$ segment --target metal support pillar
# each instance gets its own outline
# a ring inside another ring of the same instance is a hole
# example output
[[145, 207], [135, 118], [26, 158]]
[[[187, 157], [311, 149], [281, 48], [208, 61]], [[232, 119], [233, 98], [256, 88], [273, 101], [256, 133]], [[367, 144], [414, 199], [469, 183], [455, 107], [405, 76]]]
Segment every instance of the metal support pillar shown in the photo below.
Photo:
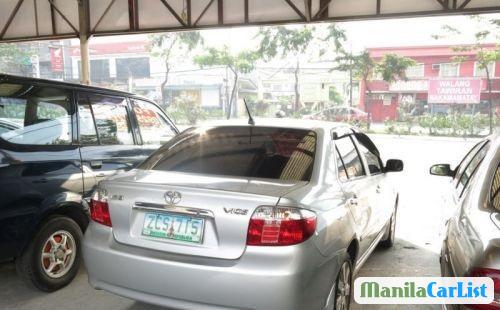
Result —
[[79, 20], [79, 31], [80, 47], [81, 65], [80, 70], [81, 76], [81, 84], [90, 85], [90, 70], [89, 43], [89, 38], [90, 40], [89, 31], [90, 27], [89, 23], [88, 0], [78, 0]]

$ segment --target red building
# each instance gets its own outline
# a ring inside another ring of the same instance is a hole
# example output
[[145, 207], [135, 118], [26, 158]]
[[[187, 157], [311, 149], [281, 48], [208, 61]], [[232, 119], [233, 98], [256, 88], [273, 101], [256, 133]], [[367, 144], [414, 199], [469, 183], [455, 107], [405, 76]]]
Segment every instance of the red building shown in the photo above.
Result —
[[[473, 52], [464, 52], [458, 53], [454, 51], [451, 46], [421, 46], [419, 47], [405, 47], [373, 48], [367, 49], [375, 61], [380, 61], [385, 54], [395, 54], [411, 58], [416, 61], [417, 65], [407, 70], [408, 81], [400, 81], [390, 84], [383, 81], [381, 77], [375, 76], [366, 86], [362, 81], [360, 87], [360, 108], [366, 111], [371, 110], [373, 122], [381, 122], [387, 119], [393, 120], [397, 119], [397, 111], [399, 106], [404, 103], [411, 107], [418, 113], [426, 112], [431, 113], [446, 113], [449, 109], [453, 108], [471, 112], [482, 112], [487, 113], [489, 95], [487, 89], [486, 71], [479, 69]], [[492, 79], [492, 98], [494, 106], [498, 114], [500, 108], [500, 61], [489, 65], [490, 75]], [[467, 59], [457, 64], [452, 57], [460, 55]], [[485, 49], [496, 49], [495, 45], [485, 45]], [[368, 88], [372, 94], [369, 101]]]

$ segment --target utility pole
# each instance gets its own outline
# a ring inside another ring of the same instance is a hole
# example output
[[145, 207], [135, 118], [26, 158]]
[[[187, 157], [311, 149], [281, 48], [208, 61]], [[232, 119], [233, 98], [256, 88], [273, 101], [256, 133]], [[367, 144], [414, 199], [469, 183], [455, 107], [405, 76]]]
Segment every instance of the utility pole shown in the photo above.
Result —
[[352, 59], [350, 60], [349, 73], [349, 86], [350, 84], [349, 89], [349, 106], [352, 107], [353, 105], [353, 84], [352, 67]]
[[349, 79], [350, 83], [349, 90], [349, 106], [352, 107], [353, 105], [353, 69], [352, 48], [352, 41], [350, 44], [350, 54], [351, 56], [349, 58]]
[[88, 0], [78, 0], [79, 26], [80, 51], [81, 61], [81, 84], [90, 85], [90, 66], [89, 47], [88, 43], [90, 38], [89, 31], [89, 25], [88, 23], [89, 19], [88, 4]]

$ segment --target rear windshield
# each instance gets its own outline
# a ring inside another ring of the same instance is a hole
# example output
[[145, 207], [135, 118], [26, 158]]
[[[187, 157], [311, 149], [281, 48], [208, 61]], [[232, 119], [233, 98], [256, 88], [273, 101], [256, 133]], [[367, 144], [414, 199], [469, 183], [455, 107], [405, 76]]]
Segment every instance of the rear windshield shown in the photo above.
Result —
[[310, 181], [314, 160], [316, 144], [316, 136], [315, 132], [307, 130], [267, 127], [233, 126], [201, 129], [197, 128], [189, 129], [167, 143], [143, 163], [139, 168], [149, 170], [171, 171], [212, 175], [263, 178], [296, 181]]

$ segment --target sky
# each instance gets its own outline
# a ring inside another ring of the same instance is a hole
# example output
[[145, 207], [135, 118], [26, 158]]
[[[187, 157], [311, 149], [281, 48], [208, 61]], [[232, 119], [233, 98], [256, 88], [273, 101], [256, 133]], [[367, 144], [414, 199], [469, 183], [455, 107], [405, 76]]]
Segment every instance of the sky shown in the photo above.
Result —
[[[353, 53], [369, 47], [381, 47], [427, 45], [465, 44], [474, 42], [473, 34], [483, 28], [468, 16], [440, 16], [433, 17], [357, 21], [337, 23], [346, 31], [348, 41], [345, 46], [352, 47]], [[253, 39], [258, 31], [259, 27], [238, 27], [233, 28], [202, 30], [206, 45], [219, 47], [228, 46], [231, 50], [236, 51], [255, 47], [257, 43]], [[442, 33], [441, 26], [446, 24], [458, 29], [464, 34], [436, 41], [431, 35]], [[93, 43], [106, 42], [132, 41], [146, 37], [144, 35], [105, 37], [92, 39]], [[488, 18], [500, 19], [500, 14], [483, 15]], [[329, 24], [314, 24], [320, 29], [325, 27]], [[496, 33], [496, 41], [500, 41], [500, 33]], [[491, 42], [495, 42], [495, 37], [491, 36]]]

